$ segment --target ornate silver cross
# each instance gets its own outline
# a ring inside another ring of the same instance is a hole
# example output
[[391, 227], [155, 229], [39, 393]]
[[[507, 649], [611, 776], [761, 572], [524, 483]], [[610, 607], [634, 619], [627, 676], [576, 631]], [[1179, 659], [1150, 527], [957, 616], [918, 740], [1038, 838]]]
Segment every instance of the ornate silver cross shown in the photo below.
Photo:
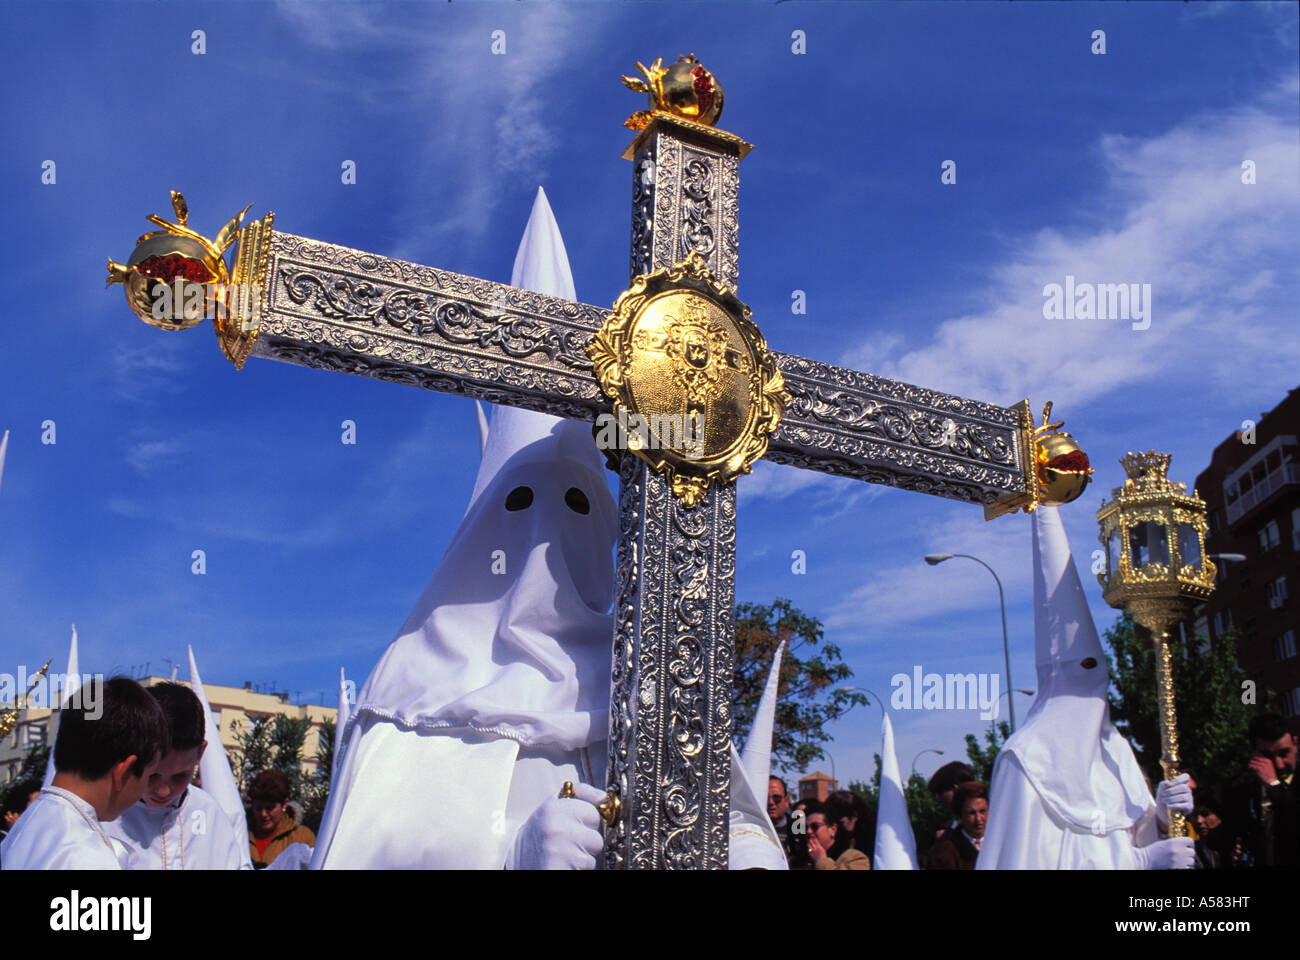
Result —
[[[235, 234], [230, 225], [211, 243], [189, 230], [180, 200], [175, 223], [145, 238], [127, 266], [110, 263], [110, 278], [124, 283], [136, 313], [149, 306], [147, 287], [178, 267], [192, 281], [203, 263], [215, 282], [229, 279], [239, 294], [216, 324], [223, 351], [240, 367], [250, 355], [593, 421], [609, 409], [587, 353], [609, 310], [273, 230], [273, 214], [239, 229], [237, 253], [228, 279], [220, 256]], [[621, 813], [607, 833], [606, 864], [616, 868], [726, 868], [728, 855], [736, 508], [735, 482], [712, 483], [697, 504], [687, 508], [665, 477], [625, 450], [619, 458], [620, 508], [607, 784], [621, 801]], [[1025, 403], [1007, 407], [958, 397], [772, 350], [787, 393], [784, 415], [768, 440], [767, 460], [983, 505], [990, 516], [1039, 503], [1046, 469]], [[631, 275], [635, 278], [699, 254], [715, 278], [734, 291], [738, 280], [738, 167], [750, 145], [662, 103], [641, 118], [641, 130], [622, 156], [633, 162]]]

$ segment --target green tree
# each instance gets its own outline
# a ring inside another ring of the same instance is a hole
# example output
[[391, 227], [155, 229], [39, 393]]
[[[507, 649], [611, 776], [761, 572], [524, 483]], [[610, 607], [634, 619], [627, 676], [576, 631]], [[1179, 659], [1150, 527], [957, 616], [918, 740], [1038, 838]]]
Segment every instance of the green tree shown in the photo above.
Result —
[[1010, 735], [1010, 728], [1008, 722], [1000, 721], [995, 725], [991, 723], [984, 735], [985, 747], [980, 746], [975, 735], [966, 733], [967, 755], [977, 780], [987, 786], [991, 783], [993, 767], [998, 753]]
[[245, 730], [240, 724], [235, 733], [236, 742], [242, 753], [242, 759], [235, 771], [240, 793], [246, 792], [247, 786], [257, 774], [266, 769], [276, 769], [282, 771], [288, 779], [291, 798], [300, 799], [304, 797], [305, 776], [302, 770], [302, 753], [310, 723], [307, 718], [293, 718], [280, 714], [271, 716], [253, 717]]
[[32, 780], [43, 781], [52, 752], [52, 745], [30, 746], [17, 774], [17, 781]]
[[237, 720], [233, 725], [233, 733], [240, 756], [238, 762], [232, 757], [232, 768], [241, 794], [246, 795], [248, 785], [257, 773], [270, 767], [272, 755], [269, 739], [270, 729], [270, 716], [250, 717], [247, 724]]
[[337, 730], [335, 720], [327, 718], [323, 720], [315, 755], [315, 770], [304, 778], [303, 794], [304, 806], [304, 825], [314, 832], [318, 832], [330, 791]]
[[[1172, 641], [1174, 685], [1181, 758], [1198, 772], [1201, 784], [1224, 784], [1244, 770], [1248, 755], [1247, 728], [1251, 717], [1262, 708], [1243, 703], [1243, 684], [1247, 677], [1236, 664], [1237, 635], [1232, 629], [1213, 646], [1195, 634], [1193, 623], [1184, 624], [1188, 642]], [[1164, 777], [1160, 765], [1161, 748], [1156, 689], [1154, 648], [1144, 629], [1140, 634], [1131, 617], [1125, 614], [1105, 633], [1112, 653], [1107, 658], [1112, 687], [1109, 699], [1111, 720], [1133, 745], [1140, 765], [1154, 784]]]
[[836, 689], [854, 675], [843, 661], [839, 646], [825, 641], [821, 621], [793, 607], [789, 600], [779, 598], [769, 605], [742, 603], [736, 609], [735, 656], [732, 689], [735, 740], [740, 745], [749, 734], [777, 646], [785, 640], [786, 649], [779, 675], [779, 696], [775, 717], [772, 750], [772, 767], [806, 772], [809, 763], [826, 757], [823, 745], [832, 739], [824, 727], [855, 705], [865, 705], [869, 700], [864, 694]]

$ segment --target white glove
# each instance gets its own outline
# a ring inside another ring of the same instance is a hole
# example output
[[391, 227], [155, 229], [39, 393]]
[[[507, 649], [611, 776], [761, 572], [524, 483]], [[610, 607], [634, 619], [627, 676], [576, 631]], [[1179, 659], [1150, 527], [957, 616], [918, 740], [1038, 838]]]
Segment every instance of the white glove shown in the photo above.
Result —
[[595, 869], [604, 844], [600, 831], [601, 819], [595, 805], [604, 801], [605, 793], [590, 785], [577, 782], [574, 787], [575, 798], [550, 797], [538, 806], [519, 830], [506, 863], [507, 869], [543, 870], [552, 869]]
[[1190, 814], [1194, 807], [1193, 792], [1189, 784], [1189, 774], [1183, 774], [1170, 781], [1160, 781], [1155, 796], [1156, 816], [1164, 823], [1168, 823], [1170, 810], [1186, 814]]
[[1155, 842], [1143, 847], [1134, 848], [1134, 852], [1137, 869], [1189, 869], [1193, 866], [1195, 857], [1195, 841], [1188, 837], [1180, 837]]

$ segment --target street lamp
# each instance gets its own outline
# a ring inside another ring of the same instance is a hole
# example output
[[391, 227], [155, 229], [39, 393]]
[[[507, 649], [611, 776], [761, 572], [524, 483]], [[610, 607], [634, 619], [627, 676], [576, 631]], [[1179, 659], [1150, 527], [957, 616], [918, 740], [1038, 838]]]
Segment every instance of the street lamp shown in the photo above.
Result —
[[944, 750], [936, 748], [927, 748], [917, 753], [914, 757], [911, 767], [911, 774], [916, 776], [916, 764], [920, 756], [926, 753], [933, 752], [941, 756], [944, 755]]
[[[1111, 502], [1104, 502], [1096, 515], [1100, 526], [1100, 541], [1106, 547], [1107, 571], [1097, 577], [1108, 605], [1128, 610], [1136, 622], [1150, 630], [1154, 646], [1162, 751], [1161, 763], [1166, 781], [1177, 775], [1180, 761], [1173, 686], [1170, 627], [1181, 622], [1189, 606], [1207, 600], [1212, 593], [1217, 567], [1205, 556], [1206, 504], [1193, 492], [1189, 497], [1185, 483], [1170, 482], [1166, 476], [1171, 455], [1152, 451], [1142, 454], [1128, 453], [1120, 462], [1128, 476], [1123, 486], [1114, 488]], [[1170, 811], [1169, 836], [1180, 837], [1185, 834], [1182, 814]]]
[[[972, 555], [962, 554], [934, 553], [925, 556], [926, 563], [932, 566], [936, 566], [940, 563], [955, 557], [971, 559], [985, 567], [994, 578], [998, 588], [1001, 612], [1006, 679], [1009, 690], [1012, 683], [1007, 636], [1004, 595], [1002, 585], [996, 573], [987, 563]], [[1015, 733], [1016, 727], [1014, 704], [1014, 699], [1009, 699], [1009, 708], [1011, 731]]]
[[[880, 708], [882, 712], [882, 721], [884, 717], [884, 712], [883, 699], [870, 690], [859, 686], [845, 686], [836, 688], [835, 693], [843, 693], [860, 692], [868, 694]], [[841, 717], [848, 713], [847, 709]], [[852, 704], [849, 709], [852, 710]]]

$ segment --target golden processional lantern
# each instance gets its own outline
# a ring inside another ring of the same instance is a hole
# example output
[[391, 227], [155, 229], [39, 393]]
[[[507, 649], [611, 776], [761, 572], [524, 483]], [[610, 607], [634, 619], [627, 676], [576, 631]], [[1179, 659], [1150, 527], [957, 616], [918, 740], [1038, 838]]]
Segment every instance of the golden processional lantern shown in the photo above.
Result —
[[[1171, 455], [1152, 451], [1142, 454], [1130, 453], [1120, 461], [1128, 476], [1123, 486], [1113, 489], [1111, 502], [1104, 502], [1097, 514], [1107, 558], [1106, 573], [1097, 575], [1107, 604], [1127, 611], [1136, 622], [1150, 631], [1154, 642], [1162, 752], [1161, 763], [1166, 781], [1178, 775], [1180, 762], [1172, 672], [1171, 629], [1184, 618], [1193, 605], [1207, 600], [1212, 593], [1216, 568], [1205, 556], [1206, 505], [1194, 491], [1189, 496], [1185, 483], [1175, 483], [1166, 478]], [[1170, 811], [1169, 836], [1183, 836], [1185, 832], [1182, 814]]]

